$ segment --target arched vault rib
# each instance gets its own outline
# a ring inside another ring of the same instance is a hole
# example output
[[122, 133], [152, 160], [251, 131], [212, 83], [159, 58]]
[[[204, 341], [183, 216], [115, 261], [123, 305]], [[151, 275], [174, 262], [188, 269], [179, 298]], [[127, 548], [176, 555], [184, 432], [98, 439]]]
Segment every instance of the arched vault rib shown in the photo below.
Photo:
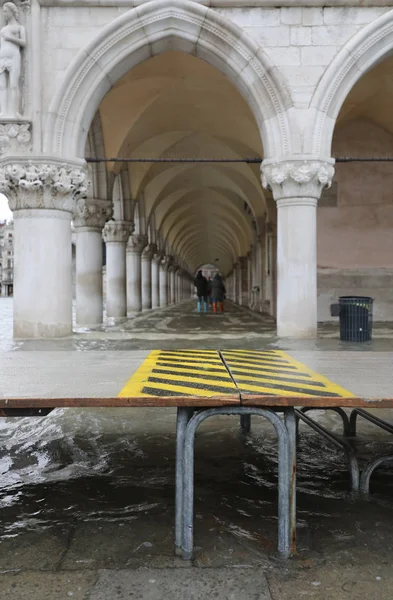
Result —
[[[232, 203], [229, 199], [215, 190], [211, 190], [207, 196], [200, 196], [200, 192], [196, 191], [185, 194], [174, 203], [164, 216], [159, 224], [159, 229], [165, 230], [169, 233], [172, 228], [181, 214], [186, 213], [191, 220], [194, 218], [194, 212], [197, 214], [204, 214], [207, 220], [212, 213], [217, 216], [218, 222], [223, 219], [227, 219], [233, 223], [237, 229], [241, 230], [244, 243], [247, 243], [254, 233], [250, 222], [245, 215], [236, 204]], [[217, 211], [218, 208], [222, 210]]]
[[292, 104], [284, 84], [270, 60], [248, 35], [232, 22], [211, 9], [186, 0], [154, 0], [126, 12], [103, 28], [96, 37], [79, 52], [68, 67], [62, 83], [52, 101], [47, 113], [43, 152], [68, 157], [83, 157], [88, 127], [101, 101], [114, 84], [131, 69], [155, 54], [159, 54], [168, 49], [168, 41], [174, 49], [198, 56], [228, 76], [242, 95], [246, 98], [257, 122], [267, 157], [281, 156], [292, 152], [288, 112]]

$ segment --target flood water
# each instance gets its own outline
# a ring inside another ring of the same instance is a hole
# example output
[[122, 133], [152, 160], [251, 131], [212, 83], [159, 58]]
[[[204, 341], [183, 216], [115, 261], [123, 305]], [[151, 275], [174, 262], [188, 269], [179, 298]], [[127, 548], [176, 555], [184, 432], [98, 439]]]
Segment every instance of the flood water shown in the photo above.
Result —
[[[45, 418], [0, 419], [0, 507], [1, 513], [0, 544], [0, 572], [29, 568], [36, 557], [45, 568], [75, 569], [84, 567], [129, 566], [173, 564], [175, 449], [175, 412], [171, 409], [58, 409]], [[241, 434], [237, 417], [219, 417], [207, 421], [201, 426], [196, 443], [196, 522], [195, 529], [196, 563], [201, 566], [236, 566], [268, 564], [275, 556], [277, 520], [277, 442], [271, 426], [254, 416], [250, 435]], [[363, 560], [372, 552], [382, 560], [387, 560], [393, 548], [392, 510], [393, 506], [393, 471], [385, 466], [372, 476], [372, 495], [370, 499], [360, 499], [350, 494], [345, 454], [302, 425], [298, 449], [298, 556], [322, 561]], [[359, 450], [364, 457], [391, 451], [390, 436], [366, 424], [361, 424]], [[12, 302], [5, 301], [0, 322], [2, 351], [18, 349], [10, 337]], [[335, 414], [315, 413], [315, 417], [333, 432], [341, 433], [341, 419]]]

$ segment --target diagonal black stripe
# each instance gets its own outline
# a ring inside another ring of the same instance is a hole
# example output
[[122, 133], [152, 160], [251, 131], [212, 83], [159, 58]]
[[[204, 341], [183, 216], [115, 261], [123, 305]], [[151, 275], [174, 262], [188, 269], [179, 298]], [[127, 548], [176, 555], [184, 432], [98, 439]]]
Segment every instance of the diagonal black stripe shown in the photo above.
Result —
[[234, 363], [244, 363], [250, 366], [263, 364], [270, 365], [270, 364], [274, 365], [291, 366], [291, 362], [279, 359], [269, 359], [265, 358], [258, 360], [250, 360], [246, 358], [245, 359], [239, 358], [225, 357], [225, 354], [223, 354], [224, 357], [229, 364]]
[[[183, 368], [189, 370], [200, 370], [212, 372], [224, 373], [225, 369], [221, 368], [217, 368], [219, 367], [213, 365], [212, 367], [204, 365], [184, 365], [183, 363]], [[170, 363], [163, 361], [157, 361], [156, 366], [172, 367], [176, 366], [178, 368], [182, 365], [174, 365]]]
[[[173, 375], [180, 375], [183, 377], [188, 377], [200, 379], [202, 378], [214, 381], [227, 381], [225, 382], [231, 381], [229, 377], [223, 371], [221, 375], [201, 374], [184, 371], [180, 373], [165, 369], [154, 369], [150, 372], [160, 374], [166, 375], [165, 374], [172, 376]], [[184, 383], [183, 381], [179, 383]]]
[[[276, 390], [279, 392], [280, 390], [293, 392], [293, 395], [301, 395], [305, 394], [313, 396], [330, 397], [342, 397], [341, 395], [336, 393], [328, 392], [317, 390], [313, 390], [307, 389], [300, 387], [300, 386], [296, 388], [278, 384], [265, 383], [261, 383], [261, 387], [268, 389]], [[239, 388], [242, 393], [246, 394], [259, 393], [258, 390], [253, 391], [249, 390], [243, 390], [241, 385], [239, 382]]]
[[[253, 370], [248, 373], [251, 375], [255, 373], [256, 375], [261, 374], [263, 375], [268, 374], [285, 374], [292, 375], [298, 374], [304, 377], [311, 379], [311, 376], [302, 372], [299, 373], [296, 369], [292, 370], [288, 370], [284, 369], [275, 370], [274, 368], [270, 369], [262, 367], [257, 368], [253, 366]], [[242, 366], [237, 367], [228, 365], [231, 372], [236, 373], [234, 372], [239, 372], [240, 368], [244, 371], [246, 367]]]
[[233, 388], [233, 392], [230, 387], [225, 387], [213, 384], [208, 384], [198, 383], [193, 381], [187, 382], [171, 381], [168, 379], [165, 383], [162, 379], [155, 377], [149, 377], [147, 382], [164, 383], [170, 385], [175, 385], [178, 387], [182, 387], [193, 388], [201, 390], [206, 390], [214, 392], [219, 392], [227, 394], [233, 393], [237, 391], [235, 385]]
[[142, 389], [142, 393], [145, 394], [152, 396], [177, 396], [175, 397], [182, 396], [191, 396], [193, 395], [186, 392], [183, 393], [181, 392], [167, 390], [151, 388], [147, 386]]
[[[299, 384], [303, 383], [314, 386], [319, 387], [326, 388], [326, 385], [321, 382], [310, 381], [310, 382], [292, 378], [283, 378], [278, 376], [272, 375], [265, 375], [266, 378], [279, 382]], [[254, 381], [249, 378], [253, 376], [250, 374], [249, 376], [245, 374], [233, 374], [234, 379], [239, 383], [242, 381], [247, 384], [248, 380], [250, 381], [248, 383], [258, 385], [260, 382], [263, 386], [265, 381], [262, 377], [259, 381]]]
[[196, 364], [218, 364], [222, 364], [220, 360], [218, 358], [214, 360], [215, 361], [210, 360], [206, 363], [206, 360], [203, 358], [198, 358], [198, 359], [193, 357], [191, 358], [177, 358], [170, 356], [164, 355], [160, 355], [160, 359], [173, 361], [174, 363], [178, 363], [182, 364], [186, 361], [187, 362], [191, 362]]

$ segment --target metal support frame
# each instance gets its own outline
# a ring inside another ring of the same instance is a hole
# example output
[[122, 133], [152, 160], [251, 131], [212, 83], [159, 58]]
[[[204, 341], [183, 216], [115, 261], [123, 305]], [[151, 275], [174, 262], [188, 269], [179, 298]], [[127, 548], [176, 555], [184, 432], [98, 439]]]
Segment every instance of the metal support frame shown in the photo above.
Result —
[[[193, 555], [194, 509], [194, 453], [195, 435], [198, 427], [207, 418], [220, 415], [243, 415], [247, 416], [256, 415], [266, 418], [275, 428], [278, 440], [279, 471], [278, 476], [278, 551], [283, 557], [287, 558], [295, 552], [296, 534], [296, 420], [293, 407], [284, 408], [284, 422], [273, 410], [254, 407], [235, 406], [201, 409], [189, 419], [185, 432], [183, 448], [183, 457], [179, 462], [183, 469], [182, 493], [182, 502], [176, 505], [176, 524], [182, 519], [182, 556], [184, 560], [190, 560]], [[179, 416], [188, 409], [179, 408], [178, 422], [182, 431], [177, 438], [180, 443], [183, 438], [184, 424], [188, 416]]]
[[243, 434], [247, 434], [250, 432], [251, 428], [251, 415], [242, 415], [244, 414], [240, 415], [240, 424], [241, 430]]
[[358, 460], [353, 449], [347, 440], [342, 440], [327, 430], [305, 414], [301, 410], [295, 409], [296, 417], [304, 422], [315, 431], [321, 435], [325, 439], [338, 448], [343, 450], [346, 453], [348, 464], [350, 479], [351, 490], [354, 492], [359, 492], [360, 469]]
[[360, 482], [360, 490], [362, 494], [369, 494], [370, 483], [370, 479], [372, 474], [377, 467], [384, 463], [393, 463], [393, 455], [384, 455], [379, 457], [367, 463], [366, 467], [362, 471]]
[[356, 436], [357, 417], [360, 416], [377, 426], [383, 429], [388, 432], [393, 434], [393, 425], [379, 418], [363, 409], [359, 408], [356, 408], [352, 410], [349, 421], [349, 436]]
[[176, 441], [176, 488], [175, 492], [176, 496], [175, 501], [175, 554], [181, 556], [182, 552], [182, 516], [183, 494], [183, 452], [186, 429], [189, 421], [194, 413], [194, 409], [190, 408], [185, 408], [177, 407], [177, 414]]
[[351, 435], [350, 430], [350, 422], [347, 413], [342, 408], [338, 407], [313, 407], [304, 407], [300, 409], [303, 414], [310, 411], [319, 410], [324, 410], [322, 411], [330, 410], [335, 412], [341, 416], [343, 423], [343, 435], [347, 437]]

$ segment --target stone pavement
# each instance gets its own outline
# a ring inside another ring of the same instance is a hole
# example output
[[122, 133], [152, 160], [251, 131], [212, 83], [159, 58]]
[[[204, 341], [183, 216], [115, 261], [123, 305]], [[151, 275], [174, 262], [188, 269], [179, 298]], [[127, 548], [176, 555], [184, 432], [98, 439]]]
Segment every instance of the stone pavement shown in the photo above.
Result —
[[[393, 577], [391, 573], [393, 488], [392, 470], [382, 469], [373, 476], [371, 500], [353, 499], [348, 493], [348, 478], [344, 456], [302, 426], [298, 455], [298, 556], [284, 563], [275, 556], [276, 524], [276, 440], [268, 424], [254, 418], [250, 436], [239, 435], [238, 419], [222, 417], [205, 422], [196, 439], [196, 493], [195, 558], [192, 565], [173, 556], [173, 536], [175, 441], [175, 409], [58, 409], [45, 418], [5, 419], [0, 421], [0, 507], [2, 519], [0, 534], [0, 597], [9, 600], [73, 598], [78, 600], [155, 599], [171, 597], [175, 600], [205, 599], [310, 600], [391, 600]], [[224, 318], [194, 314], [192, 303], [142, 317], [112, 331], [78, 332], [71, 340], [15, 342], [10, 338], [9, 309], [7, 319], [1, 319], [0, 396], [117, 395], [152, 348], [215, 347], [283, 349], [299, 361], [356, 394], [371, 396], [393, 395], [392, 340], [383, 338], [345, 350], [337, 339], [321, 337], [318, 341], [279, 344], [270, 330], [272, 322], [233, 307]], [[366, 423], [360, 423], [359, 449], [367, 455], [390, 448], [390, 437]], [[340, 420], [334, 415], [323, 415], [320, 420], [334, 432], [342, 430]], [[389, 410], [377, 412], [390, 419]]]

